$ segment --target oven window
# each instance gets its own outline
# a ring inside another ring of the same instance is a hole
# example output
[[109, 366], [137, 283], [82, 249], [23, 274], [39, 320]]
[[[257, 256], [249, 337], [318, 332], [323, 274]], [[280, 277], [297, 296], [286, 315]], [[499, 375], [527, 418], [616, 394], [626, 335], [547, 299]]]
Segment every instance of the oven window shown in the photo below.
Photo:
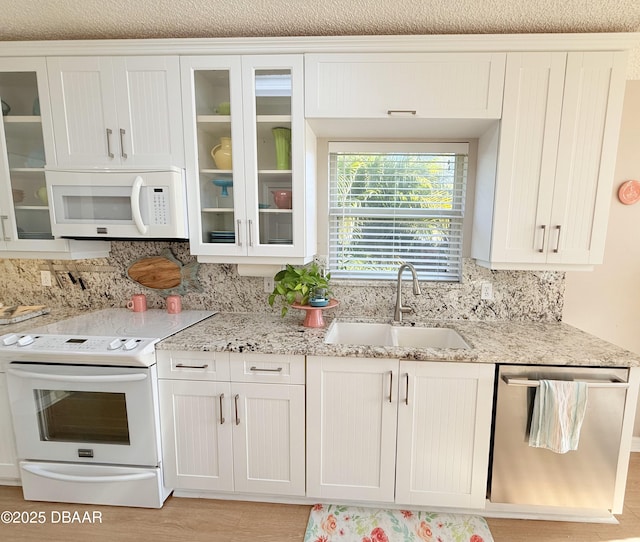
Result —
[[46, 390], [36, 389], [34, 393], [37, 407], [40, 438], [45, 441], [104, 443], [130, 445], [125, 393], [117, 393], [52, 390]]

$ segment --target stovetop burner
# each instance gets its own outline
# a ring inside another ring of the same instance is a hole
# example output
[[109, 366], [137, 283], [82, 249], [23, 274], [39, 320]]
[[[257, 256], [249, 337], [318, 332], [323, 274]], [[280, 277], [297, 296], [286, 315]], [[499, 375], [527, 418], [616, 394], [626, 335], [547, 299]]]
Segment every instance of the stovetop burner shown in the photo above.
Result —
[[0, 337], [0, 360], [72, 364], [136, 366], [152, 366], [155, 362], [155, 343], [176, 333], [215, 314], [215, 311], [189, 310], [176, 314], [169, 314], [163, 310], [150, 310], [138, 313], [123, 309], [105, 309], [36, 328], [24, 334], [8, 334]]
[[104, 309], [33, 329], [30, 333], [42, 335], [75, 335], [95, 337], [130, 337], [162, 340], [190, 326], [215, 314], [215, 311], [193, 310], [186, 310], [176, 314], [169, 314], [165, 310], [153, 309], [142, 312], [134, 312], [127, 309]]

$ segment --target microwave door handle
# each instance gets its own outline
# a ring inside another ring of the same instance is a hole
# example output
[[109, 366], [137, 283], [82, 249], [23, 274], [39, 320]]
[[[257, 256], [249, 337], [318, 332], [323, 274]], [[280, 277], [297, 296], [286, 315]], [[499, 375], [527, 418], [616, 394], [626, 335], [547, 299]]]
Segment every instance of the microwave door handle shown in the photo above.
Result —
[[92, 483], [97, 482], [120, 482], [142, 480], [153, 478], [156, 476], [155, 472], [145, 472], [122, 475], [90, 476], [72, 475], [50, 471], [43, 467], [34, 465], [24, 464], [20, 467], [35, 475], [55, 480], [70, 482]]
[[132, 187], [131, 198], [131, 205], [133, 220], [139, 232], [143, 235], [147, 233], [148, 228], [144, 225], [140, 209], [140, 194], [143, 181], [142, 177], [138, 175], [135, 179]]
[[147, 379], [148, 374], [142, 373], [111, 375], [65, 375], [38, 373], [13, 369], [14, 368], [10, 368], [6, 371], [11, 375], [22, 378], [35, 378], [48, 381], [86, 383], [97, 383], [106, 382], [110, 383], [119, 382], [133, 382]]

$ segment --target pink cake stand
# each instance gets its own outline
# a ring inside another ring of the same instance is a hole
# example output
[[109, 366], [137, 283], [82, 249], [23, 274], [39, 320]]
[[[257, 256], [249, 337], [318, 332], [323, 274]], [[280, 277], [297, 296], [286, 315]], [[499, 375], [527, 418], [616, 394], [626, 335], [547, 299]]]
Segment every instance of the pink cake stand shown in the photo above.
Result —
[[331, 299], [327, 305], [323, 307], [315, 307], [308, 305], [302, 305], [295, 303], [291, 305], [294, 308], [306, 311], [305, 319], [302, 326], [314, 328], [321, 328], [325, 326], [323, 318], [322, 311], [336, 307], [340, 303], [335, 299]]

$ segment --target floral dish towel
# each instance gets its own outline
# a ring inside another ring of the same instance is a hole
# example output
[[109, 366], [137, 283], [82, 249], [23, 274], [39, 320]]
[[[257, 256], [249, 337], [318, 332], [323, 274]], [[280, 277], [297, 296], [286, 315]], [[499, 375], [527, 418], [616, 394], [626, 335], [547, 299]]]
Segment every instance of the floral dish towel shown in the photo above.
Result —
[[311, 511], [305, 536], [304, 542], [493, 542], [493, 538], [484, 518], [472, 515], [440, 513], [424, 511], [374, 509], [337, 505], [315, 504]]

